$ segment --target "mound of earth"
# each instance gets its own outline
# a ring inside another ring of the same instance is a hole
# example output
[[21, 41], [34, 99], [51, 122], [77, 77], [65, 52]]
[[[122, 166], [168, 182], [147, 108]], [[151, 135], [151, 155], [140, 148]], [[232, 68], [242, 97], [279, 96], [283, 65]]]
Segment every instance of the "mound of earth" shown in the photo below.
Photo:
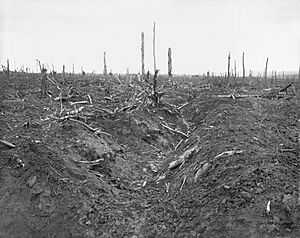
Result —
[[[5, 87], [0, 97], [0, 237], [225, 237], [300, 237], [300, 131], [299, 84], [293, 84], [293, 91], [272, 90], [272, 98], [268, 90], [264, 92], [256, 78], [246, 83], [220, 78], [194, 78], [174, 77], [172, 81], [160, 76], [158, 89], [162, 96], [157, 106], [150, 97], [151, 90], [134, 76], [91, 76], [69, 75], [63, 83], [59, 77], [49, 82], [47, 96], [41, 97], [39, 74], [14, 73], [8, 83], [2, 74], [0, 80]], [[279, 89], [290, 83], [282, 80]]]

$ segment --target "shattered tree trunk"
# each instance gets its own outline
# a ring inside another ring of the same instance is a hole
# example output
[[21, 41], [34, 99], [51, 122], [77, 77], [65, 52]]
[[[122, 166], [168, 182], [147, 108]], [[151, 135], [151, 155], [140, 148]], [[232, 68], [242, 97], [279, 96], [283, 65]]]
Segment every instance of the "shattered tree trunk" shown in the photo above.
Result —
[[168, 76], [171, 77], [172, 77], [172, 56], [171, 53], [172, 55], [171, 49], [172, 48], [168, 48]]
[[245, 70], [244, 57], [244, 51], [242, 57], [242, 61], [243, 75], [243, 80], [245, 77]]
[[142, 69], [141, 67], [141, 72], [143, 76], [145, 75], [145, 71], [144, 56], [145, 56], [144, 53], [144, 32], [142, 32], [141, 35], [141, 65]]
[[74, 76], [74, 63], [72, 63], [72, 73]]
[[229, 79], [230, 75], [230, 53], [229, 51], [228, 58], [228, 63], [227, 76]]
[[299, 67], [298, 78], [300, 84], [300, 65]]
[[267, 58], [265, 67], [264, 76], [265, 81], [267, 78], [267, 74], [268, 60], [268, 56]]
[[106, 58], [106, 52], [104, 52], [104, 67], [103, 74], [106, 75], [107, 75], [107, 71]]
[[237, 74], [236, 65], [236, 59], [234, 62], [234, 76], [236, 79]]
[[47, 88], [47, 70], [43, 67], [42, 66], [41, 73], [41, 96], [42, 98], [46, 96]]
[[65, 65], [63, 65], [62, 77], [63, 85], [65, 82]]
[[153, 53], [154, 67], [154, 73], [156, 70], [156, 62], [155, 47], [155, 23], [154, 21], [153, 28]]
[[157, 78], [159, 70], [155, 70], [155, 71], [153, 79], [153, 83], [152, 94], [155, 106], [156, 107], [158, 106], [159, 100], [159, 95], [157, 91]]
[[7, 79], [9, 82], [10, 76], [10, 70], [9, 59], [7, 59], [7, 64], [6, 73]]

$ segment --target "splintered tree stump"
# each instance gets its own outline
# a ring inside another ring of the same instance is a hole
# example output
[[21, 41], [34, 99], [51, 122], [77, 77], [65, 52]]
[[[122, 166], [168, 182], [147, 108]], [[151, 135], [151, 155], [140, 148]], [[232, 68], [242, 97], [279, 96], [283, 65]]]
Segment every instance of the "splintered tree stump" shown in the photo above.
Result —
[[266, 62], [264, 74], [264, 78], [266, 81], [267, 77], [267, 73], [268, 63], [268, 58], [267, 56]]
[[234, 62], [234, 76], [236, 79], [237, 74], [236, 63], [236, 59]]
[[245, 64], [244, 57], [244, 53], [243, 51], [242, 59], [242, 63], [243, 75], [243, 80], [245, 77]]
[[65, 65], [63, 65], [62, 78], [63, 85], [65, 82]]
[[107, 71], [106, 58], [106, 52], [104, 52], [104, 58], [103, 56], [104, 62], [104, 67], [103, 74], [106, 75], [107, 75]]
[[171, 48], [168, 48], [168, 76], [171, 77], [172, 77], [172, 55]]
[[154, 101], [155, 107], [157, 107], [159, 103], [161, 95], [162, 97], [163, 95], [163, 93], [158, 93], [157, 88], [157, 79], [159, 71], [158, 69], [156, 70], [155, 71], [155, 72], [153, 80], [153, 89], [152, 94]]
[[229, 79], [230, 75], [230, 61], [231, 55], [230, 57], [230, 53], [229, 51], [228, 58], [228, 63], [227, 76]]
[[42, 68], [41, 73], [41, 97], [45, 97], [47, 94], [47, 70], [44, 68]]
[[155, 47], [155, 23], [154, 21], [153, 28], [153, 53], [154, 67], [154, 73], [156, 70], [156, 62]]
[[10, 76], [10, 70], [9, 59], [7, 59], [7, 66], [6, 71], [7, 79], [9, 82]]
[[142, 32], [141, 35], [141, 68], [142, 66], [141, 71], [142, 75], [146, 74], [145, 73], [145, 69], [144, 58], [144, 32]]

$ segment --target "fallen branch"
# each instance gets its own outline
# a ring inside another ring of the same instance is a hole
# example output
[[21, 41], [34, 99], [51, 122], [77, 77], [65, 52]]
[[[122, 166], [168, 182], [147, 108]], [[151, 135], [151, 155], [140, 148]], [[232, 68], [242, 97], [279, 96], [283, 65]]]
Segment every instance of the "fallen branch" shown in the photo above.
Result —
[[187, 102], [177, 108], [179, 110], [188, 105], [190, 103]]
[[71, 118], [69, 118], [69, 120], [80, 123], [81, 124], [91, 131], [91, 132], [95, 133], [98, 129], [99, 128], [93, 128], [85, 123], [81, 121]]
[[89, 102], [87, 101], [80, 101], [76, 102], [70, 102], [68, 103], [72, 106], [78, 104], [89, 104]]
[[104, 159], [102, 158], [99, 159], [91, 161], [76, 161], [76, 162], [90, 165], [95, 165], [99, 164], [100, 161], [104, 161]]
[[99, 108], [94, 108], [95, 111], [98, 111], [105, 112], [112, 115], [112, 114], [116, 114], [114, 112], [108, 109], [101, 108], [97, 107]]
[[219, 98], [231, 98], [236, 99], [240, 98], [255, 97], [259, 97], [259, 95], [242, 95], [238, 94], [238, 95], [231, 94], [229, 95], [215, 95]]
[[93, 103], [92, 100], [91, 96], [89, 94], [87, 95], [90, 103], [91, 105]]
[[53, 84], [57, 87], [57, 89], [61, 91], [61, 87], [60, 87], [59, 83], [56, 82], [55, 79], [53, 79], [48, 76], [47, 75], [47, 79]]
[[188, 135], [182, 132], [175, 129], [173, 129], [170, 127], [166, 125], [162, 124], [163, 127], [171, 131], [172, 132], [178, 133], [179, 134], [185, 137], [186, 138], [188, 138]]
[[186, 181], [187, 177], [188, 176], [184, 175], [182, 185], [181, 183], [180, 191], [181, 191]]
[[91, 131], [92, 132], [96, 134], [97, 135], [102, 134], [107, 135], [112, 137], [112, 135], [108, 133], [104, 132], [103, 133], [100, 129], [96, 128], [93, 128], [85, 123], [81, 121], [77, 120], [73, 118], [69, 118], [69, 120], [77, 122], [81, 124]]
[[225, 151], [215, 157], [214, 159], [216, 159], [223, 156], [228, 157], [226, 156], [231, 156], [235, 154], [240, 154], [244, 152], [243, 150], [236, 150], [238, 151], [233, 150], [231, 151]]
[[14, 148], [17, 147], [13, 144], [9, 142], [4, 140], [0, 140], [0, 144], [1, 144], [9, 148]]
[[279, 92], [287, 92], [287, 89], [292, 86], [291, 82], [290, 84], [286, 86], [279, 90]]

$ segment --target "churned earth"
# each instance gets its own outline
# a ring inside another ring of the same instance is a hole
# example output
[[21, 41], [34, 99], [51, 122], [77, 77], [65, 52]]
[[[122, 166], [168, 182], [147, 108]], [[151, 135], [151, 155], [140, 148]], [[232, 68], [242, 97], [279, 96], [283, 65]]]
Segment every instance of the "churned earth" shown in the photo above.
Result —
[[[158, 90], [162, 96], [157, 106], [153, 104], [148, 86], [136, 76], [67, 75], [64, 82], [59, 75], [48, 83], [48, 96], [41, 97], [39, 74], [14, 73], [8, 82], [1, 74], [0, 110], [0, 237], [134, 237], [272, 237], [285, 238], [300, 237], [300, 110], [299, 83], [288, 79], [267, 82], [258, 79], [175, 77], [170, 80], [163, 76], [158, 77]], [[292, 86], [280, 91], [292, 81]]]

